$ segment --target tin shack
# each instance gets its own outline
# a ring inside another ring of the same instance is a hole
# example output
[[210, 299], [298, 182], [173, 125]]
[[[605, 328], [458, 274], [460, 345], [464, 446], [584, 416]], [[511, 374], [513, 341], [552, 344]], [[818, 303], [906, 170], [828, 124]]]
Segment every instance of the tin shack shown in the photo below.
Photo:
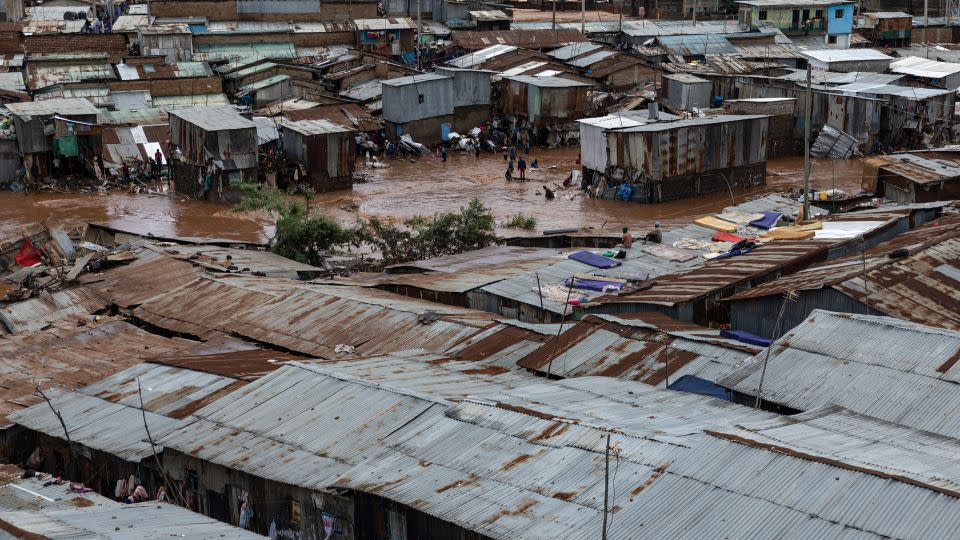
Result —
[[958, 156], [933, 152], [912, 154], [906, 153], [874, 157], [867, 160], [864, 172], [862, 186], [864, 190], [869, 191], [898, 203], [921, 203], [953, 200], [960, 197], [960, 162], [956, 161]]
[[[619, 127], [620, 122], [607, 123], [603, 129], [583, 129], [581, 143], [585, 176], [591, 179], [591, 193], [596, 196], [642, 202], [662, 202], [743, 187], [763, 185], [765, 180], [768, 125], [768, 117], [764, 115], [724, 115], [657, 122], [655, 114], [643, 124]], [[592, 170], [589, 164], [603, 164], [605, 170]]]
[[356, 28], [356, 47], [362, 51], [371, 52], [387, 56], [400, 56], [406, 53], [412, 57], [415, 49], [414, 42], [414, 35], [417, 27], [415, 22], [407, 17], [398, 17], [394, 18], [362, 19], [353, 20]]
[[396, 140], [406, 133], [416, 141], [431, 145], [446, 138], [446, 134], [452, 130], [455, 109], [454, 86], [454, 76], [429, 73], [382, 81], [383, 116], [387, 137]]
[[586, 83], [558, 77], [518, 75], [503, 77], [501, 91], [504, 116], [516, 124], [531, 125], [534, 129], [539, 144], [555, 144], [562, 141], [564, 132], [577, 132], [576, 121], [587, 116], [587, 93], [592, 85]]
[[677, 73], [673, 74], [665, 74], [662, 78], [661, 99], [664, 104], [676, 111], [689, 111], [695, 108], [702, 109], [710, 107], [712, 88], [712, 83], [708, 80], [686, 73]]
[[304, 169], [304, 174], [313, 188], [318, 191], [351, 188], [355, 157], [355, 131], [326, 120], [316, 120], [290, 121], [284, 123], [282, 127], [283, 144], [289, 158], [294, 160]]
[[[84, 170], [86, 159], [92, 158], [92, 150], [100, 148], [100, 137], [97, 125], [98, 109], [86, 98], [55, 98], [47, 100], [9, 104], [5, 105], [10, 112], [19, 152], [23, 157], [27, 178], [32, 180], [46, 178], [53, 170], [53, 158], [58, 155], [62, 161], [62, 171], [80, 172]], [[86, 149], [88, 156], [81, 156], [81, 152]]]
[[165, 24], [167, 25], [142, 26], [138, 28], [138, 43], [141, 55], [162, 55], [168, 63], [192, 60], [193, 52], [193, 34], [187, 24]]
[[879, 51], [872, 49], [858, 48], [856, 49], [838, 49], [804, 50], [800, 53], [807, 59], [812, 71], [825, 71], [845, 73], [853, 72], [866, 73], [883, 73], [889, 68], [893, 58]]
[[234, 107], [196, 107], [169, 110], [169, 121], [172, 153], [171, 166], [177, 193], [209, 200], [238, 201], [242, 193], [240, 185], [245, 182], [256, 182], [258, 169], [258, 140], [256, 123], [240, 115]]
[[489, 120], [491, 111], [491, 76], [494, 72], [485, 70], [453, 68], [451, 67], [437, 68], [436, 73], [453, 77], [454, 113], [454, 130], [463, 133]]
[[913, 16], [907, 13], [886, 11], [882, 12], [863, 13], [859, 26], [855, 29], [857, 33], [867, 38], [873, 46], [901, 47], [910, 45], [913, 23]]

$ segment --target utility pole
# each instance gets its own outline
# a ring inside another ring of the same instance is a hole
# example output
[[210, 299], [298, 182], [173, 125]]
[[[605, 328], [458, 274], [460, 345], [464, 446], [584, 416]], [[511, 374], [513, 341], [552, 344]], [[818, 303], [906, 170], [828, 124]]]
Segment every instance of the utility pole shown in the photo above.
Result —
[[607, 432], [605, 446], [605, 476], [603, 516], [602, 533], [602, 540], [607, 540], [607, 527], [608, 505], [609, 477], [609, 462], [610, 440], [610, 434]]
[[421, 0], [417, 0], [417, 21], [416, 42], [415, 46], [416, 50], [417, 65], [418, 69], [422, 69], [421, 53], [422, 33], [422, 19]]
[[556, 28], [556, 0], [553, 0], [552, 5], [552, 28], [555, 32]]
[[581, 33], [585, 35], [585, 1], [587, 0], [581, 0]]
[[804, 140], [805, 144], [804, 155], [804, 176], [803, 199], [803, 219], [808, 221], [810, 212], [809, 189], [810, 167], [810, 127], [812, 112], [811, 79], [811, 68], [808, 62], [806, 75], [805, 110], [804, 120], [805, 126], [805, 131]]
[[929, 51], [928, 42], [929, 42], [927, 34], [929, 30], [929, 19], [928, 14], [929, 0], [924, 0], [924, 31], [925, 57], [929, 60]]
[[694, 6], [692, 12], [692, 24], [695, 28], [697, 21], [697, 12], [698, 4], [697, 0], [694, 0]]

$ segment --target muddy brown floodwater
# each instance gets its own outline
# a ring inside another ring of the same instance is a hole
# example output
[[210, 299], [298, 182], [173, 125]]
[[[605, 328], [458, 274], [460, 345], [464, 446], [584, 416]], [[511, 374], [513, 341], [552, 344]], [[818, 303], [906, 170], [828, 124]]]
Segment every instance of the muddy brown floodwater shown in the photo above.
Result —
[[[719, 210], [731, 204], [731, 194], [727, 192], [660, 204], [642, 204], [587, 198], [575, 189], [560, 192], [554, 200], [544, 200], [541, 186], [560, 184], [575, 166], [578, 150], [575, 146], [558, 149], [533, 150], [526, 160], [538, 159], [540, 170], [529, 170], [527, 183], [504, 182], [505, 163], [500, 155], [484, 153], [480, 159], [452, 152], [445, 163], [431, 155], [412, 163], [407, 160], [391, 160], [388, 168], [370, 169], [358, 162], [358, 171], [369, 176], [370, 182], [355, 185], [353, 190], [319, 194], [315, 203], [319, 211], [345, 224], [351, 224], [359, 217], [377, 217], [399, 221], [418, 215], [429, 216], [439, 212], [456, 211], [474, 196], [491, 208], [499, 223], [519, 213], [538, 218], [538, 230], [563, 227], [618, 227], [623, 224], [647, 226], [655, 220], [675, 225], [686, 224], [694, 217]], [[229, 206], [163, 195], [133, 195], [122, 193], [99, 195], [0, 192], [0, 237], [14, 235], [22, 226], [53, 215], [70, 227], [92, 221], [155, 236], [203, 236], [249, 241], [263, 241], [273, 232], [266, 217], [233, 213]], [[740, 202], [767, 192], [788, 190], [802, 185], [802, 157], [769, 161], [767, 185], [747, 190], [734, 190], [733, 201]], [[835, 178], [836, 187], [854, 193], [859, 190], [862, 160], [836, 161], [835, 169], [829, 160], [813, 160], [811, 186], [823, 189], [830, 189]]]

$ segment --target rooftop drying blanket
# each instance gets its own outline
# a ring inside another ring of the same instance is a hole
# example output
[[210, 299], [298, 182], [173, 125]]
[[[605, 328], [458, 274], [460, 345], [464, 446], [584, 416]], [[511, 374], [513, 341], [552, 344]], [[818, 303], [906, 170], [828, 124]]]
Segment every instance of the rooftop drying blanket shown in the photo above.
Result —
[[736, 232], [737, 228], [736, 224], [711, 216], [707, 216], [694, 220], [695, 224], [708, 228], [724, 232], [732, 233]]
[[768, 347], [772, 344], [772, 340], [743, 331], [737, 330], [721, 330], [720, 333], [721, 337], [732, 339], [757, 346]]
[[764, 217], [750, 222], [750, 225], [756, 227], [764, 229], [770, 229], [776, 225], [782, 215], [781, 213], [777, 212], [764, 212]]
[[739, 236], [724, 232], [717, 232], [712, 235], [711, 240], [715, 242], [730, 242], [735, 244], [745, 239], [745, 238]]
[[601, 276], [591, 276], [590, 278], [577, 276], [564, 282], [566, 286], [576, 289], [604, 292], [616, 292], [622, 290], [625, 284], [625, 280], [613, 278], [605, 278]]
[[588, 251], [581, 251], [569, 255], [568, 258], [601, 269], [606, 269], [616, 267], [621, 265], [620, 261], [613, 260]]

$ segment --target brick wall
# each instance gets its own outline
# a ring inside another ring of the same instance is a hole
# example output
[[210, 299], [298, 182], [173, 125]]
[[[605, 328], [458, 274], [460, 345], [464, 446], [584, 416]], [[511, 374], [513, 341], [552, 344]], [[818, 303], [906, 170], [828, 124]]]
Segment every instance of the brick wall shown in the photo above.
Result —
[[353, 32], [314, 32], [310, 33], [296, 33], [292, 34], [292, 41], [295, 46], [300, 47], [324, 47], [332, 45], [353, 45], [355, 41], [355, 36]]
[[32, 35], [24, 37], [24, 48], [28, 54], [48, 53], [71, 53], [89, 51], [108, 53], [114, 60], [127, 54], [126, 37], [122, 34], [45, 34], [43, 35]]
[[321, 3], [320, 12], [306, 13], [238, 13], [236, 0], [195, 1], [153, 0], [151, 3], [151, 14], [158, 17], [184, 17], [189, 16], [206, 17], [211, 21], [238, 21], [285, 22], [322, 22], [350, 20], [358, 18], [377, 18], [377, 2], [331, 3]]

